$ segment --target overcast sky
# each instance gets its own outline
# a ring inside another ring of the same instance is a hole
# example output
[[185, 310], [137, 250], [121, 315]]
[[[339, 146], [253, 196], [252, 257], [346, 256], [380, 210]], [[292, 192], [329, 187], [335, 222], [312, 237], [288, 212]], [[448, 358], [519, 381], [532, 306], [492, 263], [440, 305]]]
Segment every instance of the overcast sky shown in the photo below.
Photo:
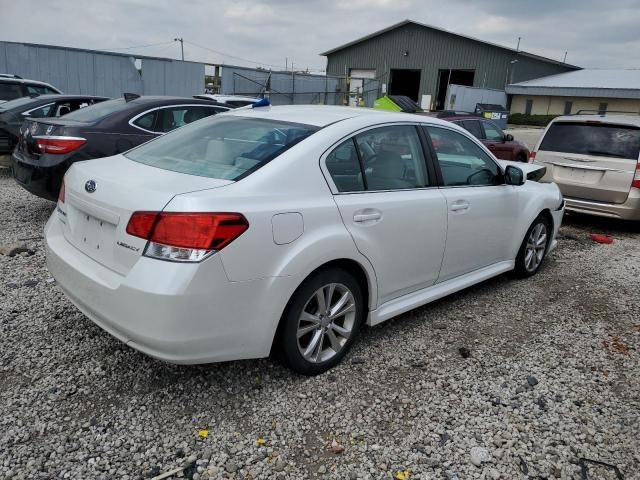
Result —
[[[117, 49], [122, 52], [179, 58], [180, 45], [172, 40], [177, 36], [184, 38], [186, 60], [254, 66], [256, 62], [263, 66], [284, 67], [286, 56], [290, 67], [292, 61], [296, 68], [324, 69], [327, 60], [318, 54], [407, 18], [514, 48], [521, 36], [521, 49], [560, 60], [568, 50], [567, 62], [585, 67], [602, 68], [640, 68], [640, 0], [561, 0], [271, 0], [104, 0], [100, 1], [64, 0], [0, 0], [2, 15], [1, 40], [31, 42], [97, 49]], [[155, 46], [132, 48], [127, 47], [151, 44]]]

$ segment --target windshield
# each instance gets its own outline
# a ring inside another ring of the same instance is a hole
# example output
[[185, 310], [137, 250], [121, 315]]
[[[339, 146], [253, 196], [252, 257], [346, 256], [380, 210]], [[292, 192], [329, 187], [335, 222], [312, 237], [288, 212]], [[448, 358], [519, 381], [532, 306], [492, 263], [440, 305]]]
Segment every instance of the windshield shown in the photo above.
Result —
[[557, 122], [551, 125], [538, 150], [598, 156], [606, 156], [629, 159], [638, 160], [640, 152], [640, 129], [634, 127], [605, 124], [590, 124], [582, 122]]
[[117, 99], [109, 100], [90, 106], [80, 109], [65, 115], [65, 119], [82, 122], [94, 122], [103, 118], [113, 113], [130, 108], [123, 98], [119, 98]]
[[126, 157], [134, 161], [156, 167], [181, 173], [220, 179], [237, 180], [253, 172], [308, 136], [317, 131], [319, 127], [278, 121], [232, 116], [216, 116], [199, 121], [176, 130], [126, 153]]

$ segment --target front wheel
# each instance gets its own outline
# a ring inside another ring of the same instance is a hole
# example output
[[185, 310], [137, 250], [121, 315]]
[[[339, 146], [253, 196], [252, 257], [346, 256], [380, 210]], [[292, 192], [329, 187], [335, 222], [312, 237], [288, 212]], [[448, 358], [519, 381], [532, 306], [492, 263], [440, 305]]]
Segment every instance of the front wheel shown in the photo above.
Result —
[[363, 297], [360, 285], [352, 275], [341, 269], [332, 268], [318, 272], [306, 280], [294, 294], [284, 314], [283, 320], [284, 324], [281, 336], [281, 347], [285, 363], [294, 371], [307, 375], [319, 374], [333, 367], [344, 357], [357, 335], [364, 313]]
[[537, 217], [529, 228], [526, 234], [516, 258], [515, 273], [519, 276], [525, 278], [535, 275], [539, 269], [545, 257], [551, 235], [551, 226], [549, 220], [545, 217], [541, 215]]

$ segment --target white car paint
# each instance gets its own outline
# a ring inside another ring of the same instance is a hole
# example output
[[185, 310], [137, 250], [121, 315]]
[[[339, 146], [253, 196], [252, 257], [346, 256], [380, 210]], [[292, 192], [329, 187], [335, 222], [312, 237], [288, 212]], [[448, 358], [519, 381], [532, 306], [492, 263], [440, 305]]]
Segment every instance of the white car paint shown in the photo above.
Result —
[[[73, 164], [65, 177], [66, 201], [60, 202], [45, 228], [48, 268], [60, 286], [75, 305], [102, 328], [129, 345], [149, 355], [175, 363], [201, 363], [268, 356], [281, 317], [293, 293], [310, 274], [323, 265], [336, 260], [348, 260], [359, 266], [367, 279], [368, 307], [367, 323], [373, 325], [448, 294], [512, 269], [520, 245], [532, 221], [545, 209], [553, 215], [552, 250], [563, 213], [562, 198], [556, 186], [529, 181], [520, 186], [430, 188], [339, 194], [323, 161], [332, 149], [351, 134], [379, 125], [397, 124], [432, 125], [457, 131], [471, 140], [493, 158], [490, 152], [458, 126], [433, 118], [359, 108], [312, 106], [288, 106], [234, 110], [216, 117], [236, 116], [280, 120], [324, 127], [248, 176], [236, 182], [173, 172], [140, 164], [121, 155]], [[169, 212], [240, 212], [247, 218], [250, 228], [225, 248], [198, 263], [176, 263], [143, 256], [147, 241], [125, 233], [132, 212], [146, 210]], [[96, 191], [88, 194], [83, 187], [89, 178], [96, 181]], [[526, 172], [537, 168], [531, 165], [512, 163]], [[470, 204], [461, 211], [451, 207], [461, 202]], [[205, 119], [180, 129], [185, 130], [213, 119]], [[375, 214], [356, 222], [354, 216]]]

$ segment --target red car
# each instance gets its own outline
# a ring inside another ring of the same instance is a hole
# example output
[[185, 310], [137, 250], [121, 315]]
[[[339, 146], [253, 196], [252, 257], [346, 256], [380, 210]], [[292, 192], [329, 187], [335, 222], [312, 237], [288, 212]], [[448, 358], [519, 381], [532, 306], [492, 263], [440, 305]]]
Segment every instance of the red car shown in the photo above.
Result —
[[496, 125], [492, 122], [483, 118], [465, 115], [466, 116], [454, 116], [443, 118], [460, 126], [468, 131], [477, 138], [499, 159], [523, 162], [528, 162], [529, 152], [527, 146], [523, 143], [515, 140], [511, 134], [506, 134]]

